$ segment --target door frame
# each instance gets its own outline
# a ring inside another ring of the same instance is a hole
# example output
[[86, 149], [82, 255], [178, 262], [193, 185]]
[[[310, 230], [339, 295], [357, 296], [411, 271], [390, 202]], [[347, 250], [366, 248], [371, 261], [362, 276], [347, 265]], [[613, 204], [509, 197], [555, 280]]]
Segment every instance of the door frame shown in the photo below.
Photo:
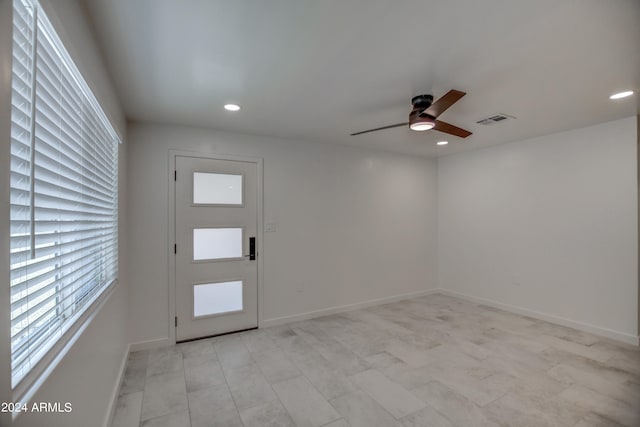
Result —
[[174, 245], [176, 241], [176, 213], [175, 198], [176, 182], [174, 178], [177, 157], [188, 157], [204, 159], [247, 162], [257, 164], [257, 184], [256, 188], [257, 196], [257, 227], [256, 231], [257, 243], [257, 283], [258, 299], [257, 308], [258, 328], [263, 328], [263, 303], [264, 297], [263, 274], [264, 270], [263, 231], [263, 158], [255, 157], [220, 154], [170, 149], [168, 159], [168, 184], [169, 191], [168, 198], [169, 202], [168, 211], [168, 239], [167, 243], [169, 288], [168, 311], [168, 337], [171, 344], [176, 344], [176, 330], [174, 321], [176, 314], [176, 259], [174, 251]]

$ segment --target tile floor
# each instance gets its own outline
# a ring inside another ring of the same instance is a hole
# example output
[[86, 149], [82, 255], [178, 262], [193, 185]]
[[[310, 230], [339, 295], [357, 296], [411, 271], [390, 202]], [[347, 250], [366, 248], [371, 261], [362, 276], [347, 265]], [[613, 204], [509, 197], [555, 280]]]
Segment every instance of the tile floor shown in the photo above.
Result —
[[429, 296], [255, 331], [181, 344], [172, 347], [130, 354], [112, 426], [226, 427], [311, 426], [339, 427], [496, 426], [640, 426], [640, 349], [578, 331], [442, 295]]

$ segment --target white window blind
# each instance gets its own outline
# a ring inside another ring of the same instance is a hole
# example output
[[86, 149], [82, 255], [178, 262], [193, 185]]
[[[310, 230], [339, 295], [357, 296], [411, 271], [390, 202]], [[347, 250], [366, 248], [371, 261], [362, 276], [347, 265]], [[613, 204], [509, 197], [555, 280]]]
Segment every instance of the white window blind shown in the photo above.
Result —
[[12, 88], [10, 250], [11, 324], [11, 351], [12, 383], [14, 389], [59, 342], [95, 300], [117, 278], [117, 165], [118, 137], [36, 0], [14, 0]]

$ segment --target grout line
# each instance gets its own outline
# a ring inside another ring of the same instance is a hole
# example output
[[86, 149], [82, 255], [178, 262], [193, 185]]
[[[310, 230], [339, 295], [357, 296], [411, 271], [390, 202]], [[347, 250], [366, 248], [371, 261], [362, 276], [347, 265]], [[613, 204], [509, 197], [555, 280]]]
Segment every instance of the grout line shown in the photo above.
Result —
[[[186, 368], [184, 362], [184, 354], [181, 350], [180, 352], [182, 359], [182, 370], [185, 387], [185, 397], [187, 405], [187, 413], [189, 420], [189, 425], [192, 426], [191, 412], [189, 400], [189, 393], [187, 387], [186, 372]], [[176, 347], [177, 349], [177, 344], [174, 344]]]
[[222, 374], [225, 380], [225, 384], [234, 404], [235, 409], [239, 419], [242, 425], [246, 427], [241, 417], [239, 408], [230, 386], [228, 382], [224, 367], [221, 360], [220, 355], [217, 350], [215, 344], [215, 340], [212, 344], [215, 353], [219, 363]]
[[[146, 387], [147, 383], [147, 372], [149, 365], [149, 351], [146, 351], [146, 360], [144, 373], [144, 377], [142, 391], [141, 401], [140, 406], [139, 423], [139, 427], [141, 427], [143, 422], [142, 417]], [[129, 359], [127, 363], [128, 365], [129, 361]]]

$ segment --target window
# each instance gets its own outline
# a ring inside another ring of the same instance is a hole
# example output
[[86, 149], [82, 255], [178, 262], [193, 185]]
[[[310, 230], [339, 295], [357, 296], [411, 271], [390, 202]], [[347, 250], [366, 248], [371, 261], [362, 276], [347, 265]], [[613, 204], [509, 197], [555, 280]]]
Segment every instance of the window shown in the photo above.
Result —
[[243, 282], [239, 280], [237, 281], [197, 284], [193, 286], [193, 319], [200, 317], [234, 312], [243, 311]]
[[224, 174], [210, 173], [194, 172], [193, 177], [193, 204], [204, 204], [242, 206], [243, 202], [243, 175]]
[[10, 267], [11, 271], [11, 355], [12, 385], [14, 389], [28, 376], [38, 375], [45, 358], [49, 357], [81, 323], [98, 298], [117, 278], [117, 169], [118, 137], [36, 0], [14, 0], [13, 35], [11, 157]]
[[243, 257], [243, 250], [242, 246], [243, 238], [243, 228], [193, 228], [193, 261], [231, 259]]

